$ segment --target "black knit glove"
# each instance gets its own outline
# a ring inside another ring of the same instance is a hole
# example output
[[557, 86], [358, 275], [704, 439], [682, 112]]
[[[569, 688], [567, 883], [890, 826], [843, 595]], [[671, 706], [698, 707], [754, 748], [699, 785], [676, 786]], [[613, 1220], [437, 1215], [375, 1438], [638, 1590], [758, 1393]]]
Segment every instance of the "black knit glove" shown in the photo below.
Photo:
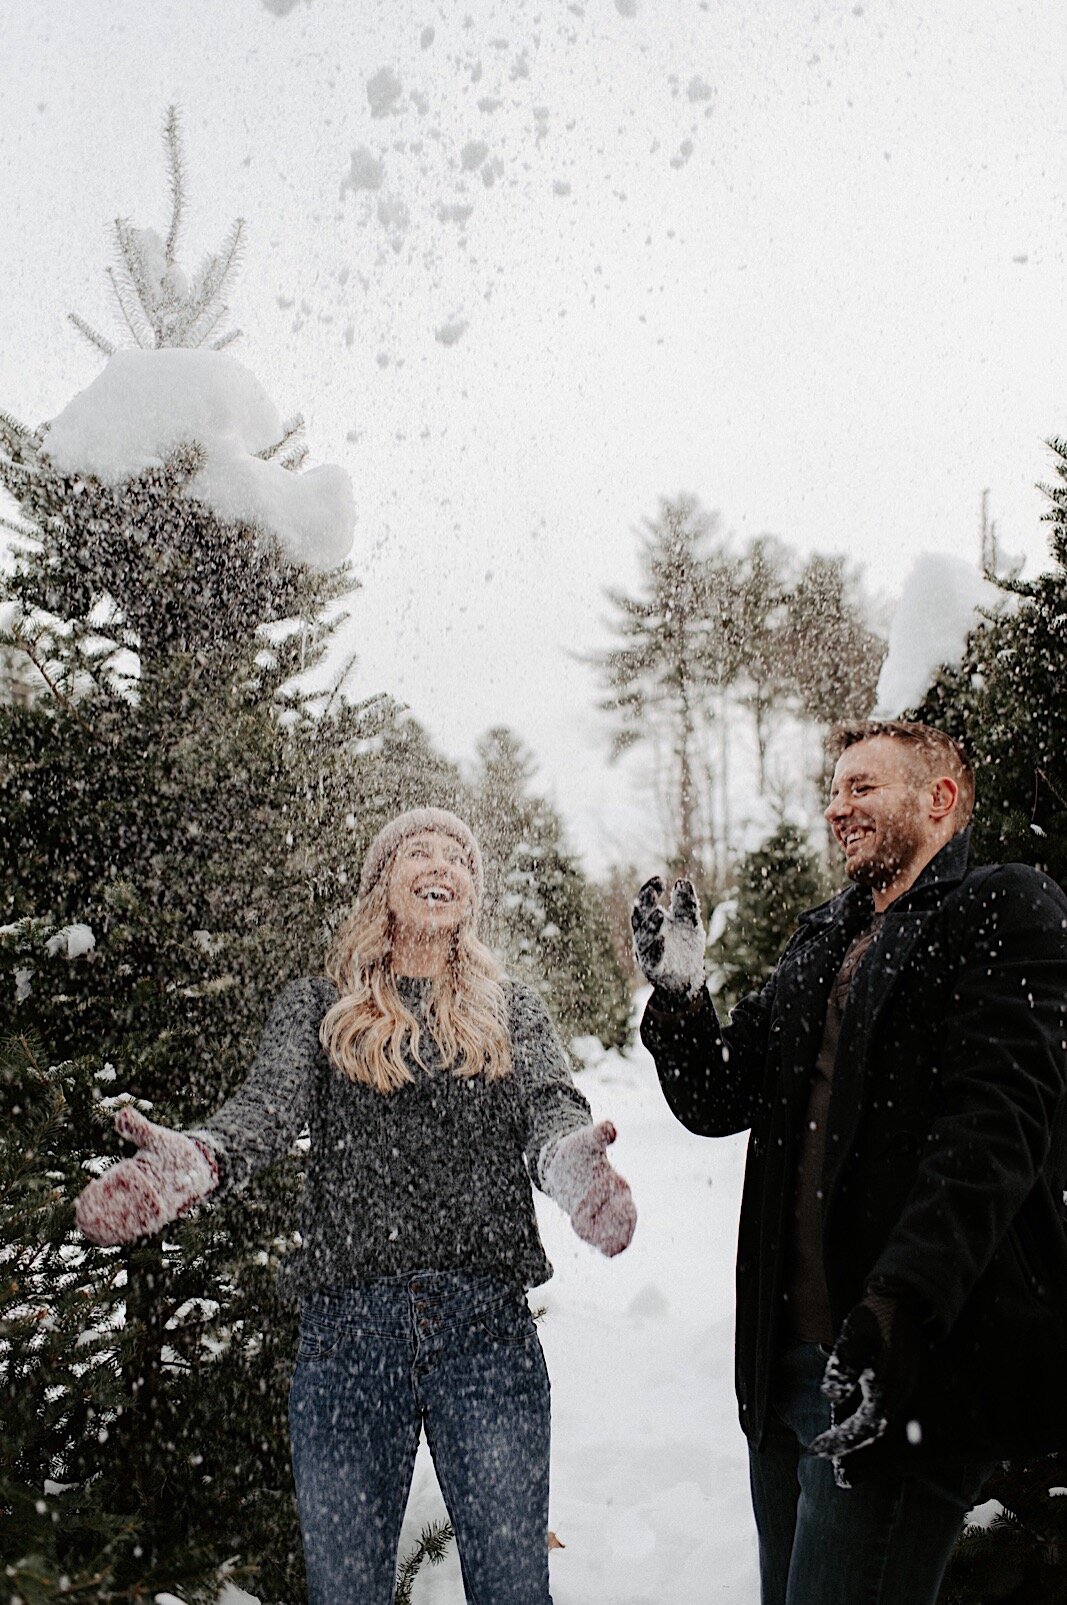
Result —
[[825, 1369], [821, 1391], [837, 1407], [859, 1395], [851, 1414], [814, 1439], [809, 1448], [813, 1455], [834, 1460], [878, 1441], [891, 1421], [898, 1420], [915, 1387], [920, 1359], [925, 1346], [922, 1316], [912, 1301], [872, 1289], [847, 1315]]
[[680, 879], [675, 882], [669, 907], [665, 909], [660, 902], [666, 886], [661, 878], [655, 875], [644, 883], [633, 905], [631, 917], [635, 957], [646, 978], [659, 990], [680, 1000], [700, 993], [705, 981], [704, 956], [706, 940], [695, 889], [690, 879]]

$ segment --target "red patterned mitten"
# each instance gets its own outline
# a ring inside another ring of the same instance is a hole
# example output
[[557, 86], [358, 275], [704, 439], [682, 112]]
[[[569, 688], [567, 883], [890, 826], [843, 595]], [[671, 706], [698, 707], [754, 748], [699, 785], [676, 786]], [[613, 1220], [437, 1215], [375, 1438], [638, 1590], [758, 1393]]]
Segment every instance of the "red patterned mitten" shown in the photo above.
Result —
[[605, 1120], [594, 1126], [584, 1126], [559, 1140], [543, 1170], [543, 1188], [570, 1216], [576, 1234], [610, 1257], [624, 1251], [633, 1236], [637, 1215], [629, 1186], [606, 1160], [606, 1148], [616, 1139], [616, 1129], [611, 1121]]
[[97, 1246], [111, 1246], [155, 1233], [212, 1192], [218, 1183], [218, 1168], [214, 1157], [203, 1142], [152, 1122], [130, 1105], [124, 1107], [116, 1114], [115, 1125], [120, 1134], [139, 1147], [137, 1155], [121, 1161], [89, 1184], [76, 1199], [75, 1220], [82, 1233]]

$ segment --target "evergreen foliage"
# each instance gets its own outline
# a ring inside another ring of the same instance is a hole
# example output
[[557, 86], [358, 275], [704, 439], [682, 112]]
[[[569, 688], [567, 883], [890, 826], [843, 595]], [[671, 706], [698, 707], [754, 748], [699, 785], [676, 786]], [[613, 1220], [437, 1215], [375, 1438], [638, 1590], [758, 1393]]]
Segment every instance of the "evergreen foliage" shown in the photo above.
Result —
[[965, 1527], [944, 1577], [937, 1605], [1067, 1605], [1067, 1492], [1067, 1453], [1058, 1453], [1026, 1465], [1001, 1467], [987, 1483], [982, 1497], [997, 1500], [1005, 1507], [988, 1528]]
[[738, 865], [732, 911], [721, 937], [708, 948], [708, 962], [716, 997], [729, 1009], [745, 994], [761, 987], [770, 976], [801, 915], [831, 894], [818, 853], [813, 850], [806, 832], [784, 820], [760, 846], [746, 855]]
[[528, 790], [534, 766], [518, 739], [505, 728], [490, 731], [479, 746], [480, 770], [472, 803], [472, 820], [483, 844], [486, 860], [486, 935], [503, 959], [511, 975], [540, 991], [565, 1041], [577, 1035], [596, 1035], [608, 1047], [624, 1046], [630, 1039], [631, 980], [616, 956], [603, 901], [565, 846], [561, 821], [548, 803]]
[[[1031, 580], [987, 574], [1016, 604], [973, 629], [961, 664], [943, 668], [913, 716], [946, 731], [961, 741], [974, 763], [977, 789], [972, 852], [979, 862], [1025, 862], [1043, 869], [1067, 885], [1067, 585], [1067, 441], [1050, 440], [1057, 483], [1044, 487], [1050, 504], [1043, 518], [1051, 525], [1051, 568]], [[986, 1493], [1004, 1503], [1007, 1515], [987, 1530], [965, 1530], [940, 1595], [943, 1605], [980, 1605], [1003, 1600], [1015, 1605], [1061, 1605], [1067, 1598], [1067, 1497], [1049, 1495], [1049, 1486], [1067, 1486], [1067, 1461], [1062, 1457], [1010, 1467], [992, 1480]]]
[[640, 537], [641, 586], [635, 595], [609, 590], [615, 647], [592, 658], [607, 694], [600, 706], [613, 718], [613, 757], [639, 742], [669, 758], [663, 768], [671, 869], [692, 875], [705, 892], [729, 873], [731, 857], [728, 766], [737, 709], [745, 710], [755, 737], [759, 793], [767, 791], [769, 747], [783, 715], [820, 726], [865, 714], [871, 705], [885, 647], [866, 619], [869, 609], [857, 579], [842, 559], [815, 554], [802, 563], [784, 542], [763, 534], [738, 551], [720, 534], [718, 515], [705, 513], [693, 497], [662, 501], [658, 519], [646, 520]]
[[[41, 432], [0, 415], [0, 485], [16, 505], [13, 566], [0, 583], [0, 885], [0, 1385], [5, 1430], [0, 1456], [1, 1556], [11, 1599], [140, 1598], [165, 1590], [193, 1602], [214, 1600], [224, 1575], [244, 1581], [267, 1605], [302, 1595], [302, 1564], [291, 1483], [285, 1406], [296, 1316], [277, 1299], [274, 1272], [291, 1241], [302, 1174], [302, 1147], [242, 1192], [129, 1247], [93, 1249], [73, 1229], [73, 1200], [89, 1178], [128, 1151], [113, 1131], [114, 1110], [127, 1101], [169, 1126], [195, 1127], [243, 1080], [273, 995], [288, 978], [320, 969], [330, 929], [351, 905], [367, 843], [395, 813], [429, 802], [470, 813], [483, 831], [508, 963], [542, 988], [565, 1035], [594, 1032], [617, 1044], [628, 1035], [629, 992], [594, 895], [565, 846], [554, 810], [528, 793], [525, 759], [501, 737], [474, 789], [431, 745], [419, 724], [385, 695], [357, 705], [307, 688], [339, 617], [331, 605], [353, 576], [312, 574], [288, 560], [268, 531], [222, 520], [188, 493], [203, 447], [190, 439], [159, 466], [115, 485], [56, 469]], [[239, 251], [241, 225], [190, 279], [176, 262], [186, 183], [175, 114], [165, 126], [173, 210], [165, 238], [119, 221], [112, 290], [135, 342], [146, 346], [221, 345], [222, 293]], [[264, 455], [295, 474], [304, 460], [297, 418]], [[76, 320], [105, 355], [112, 344]]]
[[[295, 1320], [275, 1294], [274, 1269], [293, 1229], [298, 1155], [237, 1198], [128, 1248], [91, 1249], [72, 1228], [72, 1201], [89, 1176], [126, 1149], [113, 1132], [113, 1110], [127, 1100], [169, 1125], [196, 1125], [243, 1077], [271, 997], [284, 980], [320, 962], [324, 899], [338, 878], [322, 870], [340, 835], [321, 830], [322, 773], [312, 763], [332, 747], [295, 677], [326, 644], [313, 622], [344, 577], [312, 576], [288, 563], [264, 530], [224, 524], [182, 490], [200, 457], [194, 441], [163, 466], [117, 487], [58, 473], [47, 457], [47, 435], [0, 422], [0, 482], [19, 506], [15, 571], [4, 579], [5, 650], [34, 669], [37, 692], [0, 703], [3, 919], [0, 978], [3, 1215], [0, 1348], [3, 1370], [3, 1556], [12, 1596], [46, 1600], [77, 1587], [95, 1599], [176, 1591], [189, 1601], [214, 1598], [223, 1572], [257, 1562], [256, 1590], [264, 1600], [293, 1598], [302, 1579], [284, 1416]], [[348, 709], [343, 726], [349, 746], [389, 722], [380, 709]], [[157, 325], [161, 338], [191, 339], [206, 321], [199, 315]], [[195, 303], [225, 275], [205, 267]]]
[[740, 701], [751, 713], [756, 741], [759, 791], [765, 791], [768, 746], [778, 712], [784, 708], [793, 688], [793, 657], [784, 648], [784, 629], [791, 589], [790, 555], [782, 542], [768, 535], [753, 539], [739, 561], [734, 583], [732, 628], [738, 642], [737, 667], [743, 678]]
[[1051, 504], [1043, 517], [1051, 526], [1051, 568], [1030, 581], [989, 575], [1018, 605], [973, 630], [962, 664], [942, 670], [914, 716], [951, 733], [965, 745], [976, 767], [977, 795], [974, 825], [974, 851], [979, 861], [1031, 863], [1047, 870], [1061, 885], [1067, 882], [1067, 517], [1067, 441], [1050, 440], [1057, 483], [1043, 487]]
[[787, 593], [781, 648], [788, 662], [790, 691], [802, 716], [820, 727], [867, 716], [873, 704], [887, 645], [868, 622], [869, 605], [862, 593], [859, 580], [843, 558], [816, 553], [804, 560]]
[[424, 1564], [438, 1565], [445, 1559], [448, 1546], [454, 1537], [453, 1528], [447, 1520], [427, 1524], [414, 1548], [402, 1561], [398, 1570], [393, 1605], [411, 1605], [414, 1581]]
[[613, 756], [617, 756], [637, 742], [663, 740], [673, 762], [668, 795], [678, 865], [700, 880], [710, 834], [708, 820], [700, 820], [701, 792], [699, 757], [702, 735], [714, 714], [713, 690], [734, 677], [736, 646], [716, 514], [708, 514], [693, 497], [661, 500], [658, 519], [645, 521], [640, 539], [641, 593], [635, 597], [615, 589], [606, 592], [615, 612], [616, 648], [595, 658], [607, 695], [601, 706], [614, 719]]
[[634, 953], [631, 915], [635, 894], [647, 875], [635, 864], [611, 865], [597, 886], [605, 910], [612, 947], [619, 965], [634, 988], [643, 981]]
[[14, 703], [26, 705], [38, 695], [41, 684], [40, 676], [23, 652], [17, 651], [7, 646], [0, 646], [0, 705]]
[[[194, 1128], [243, 1080], [271, 1000], [285, 980], [320, 969], [330, 928], [351, 904], [367, 843], [396, 812], [428, 802], [465, 810], [471, 790], [411, 717], [385, 696], [357, 705], [306, 688], [338, 617], [329, 605], [353, 576], [312, 574], [288, 561], [268, 531], [222, 521], [187, 493], [202, 447], [190, 440], [161, 466], [116, 485], [56, 471], [42, 432], [0, 417], [0, 485], [16, 503], [14, 567], [0, 585], [0, 811], [0, 1044], [0, 1380], [4, 1427], [0, 1464], [0, 1558], [12, 1600], [143, 1598], [165, 1590], [194, 1602], [214, 1600], [224, 1575], [242, 1582], [266, 1604], [302, 1597], [303, 1571], [291, 1482], [285, 1404], [294, 1348], [295, 1312], [279, 1303], [274, 1272], [291, 1241], [302, 1174], [302, 1147], [242, 1192], [129, 1247], [93, 1249], [73, 1229], [73, 1201], [89, 1177], [129, 1151], [113, 1131], [114, 1110], [128, 1100], [162, 1123]], [[117, 224], [122, 271], [111, 282], [135, 340], [154, 346], [203, 343], [217, 329], [240, 230], [187, 281], [174, 256], [186, 196], [176, 120], [166, 130], [173, 207], [166, 239]], [[560, 930], [559, 965], [582, 964], [589, 916], [574, 888], [585, 884], [547, 827], [532, 867]], [[294, 474], [303, 461], [297, 418], [266, 455]], [[593, 1030], [590, 998], [605, 996], [590, 966], [587, 992], [563, 1019]], [[570, 985], [561, 969], [551, 975], [550, 999]]]
[[[117, 266], [106, 269], [112, 293], [128, 336], [138, 348], [193, 348], [205, 346], [219, 351], [240, 337], [238, 329], [215, 333], [229, 313], [224, 296], [239, 263], [244, 237], [244, 221], [236, 219], [219, 249], [208, 254], [191, 280], [176, 259], [187, 201], [186, 172], [177, 107], [171, 106], [166, 112], [163, 129], [172, 212], [164, 238], [156, 230], [135, 228], [124, 217], [114, 220]], [[115, 345], [73, 312], [69, 320], [92, 345], [106, 355], [112, 355]]]

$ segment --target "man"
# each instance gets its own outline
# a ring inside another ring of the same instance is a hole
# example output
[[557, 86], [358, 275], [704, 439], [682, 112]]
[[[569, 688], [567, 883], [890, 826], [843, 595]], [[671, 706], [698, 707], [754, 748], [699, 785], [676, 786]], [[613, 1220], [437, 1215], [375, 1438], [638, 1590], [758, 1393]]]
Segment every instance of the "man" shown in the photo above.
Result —
[[803, 916], [771, 979], [719, 1024], [704, 982], [704, 938], [692, 884], [679, 880], [666, 910], [658, 877], [645, 884], [634, 906], [635, 952], [654, 989], [641, 1026], [672, 1112], [692, 1131], [711, 1136], [751, 1129], [738, 1246], [736, 1379], [759, 1539], [763, 1605], [933, 1605], [959, 1526], [997, 1460], [1063, 1449], [1067, 1434], [1067, 898], [1047, 877], [1023, 865], [971, 867], [967, 860], [974, 773], [957, 743], [922, 724], [893, 721], [839, 727], [827, 819], [843, 852], [849, 888]]

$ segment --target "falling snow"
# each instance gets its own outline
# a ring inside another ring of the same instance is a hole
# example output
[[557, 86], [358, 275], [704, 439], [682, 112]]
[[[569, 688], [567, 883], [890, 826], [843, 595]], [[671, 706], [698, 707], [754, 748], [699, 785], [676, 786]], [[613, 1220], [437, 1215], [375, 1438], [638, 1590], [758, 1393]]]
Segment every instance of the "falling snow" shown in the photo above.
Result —
[[940, 666], [954, 664], [960, 659], [969, 632], [982, 624], [983, 611], [1001, 612], [1005, 604], [1004, 593], [983, 578], [977, 567], [951, 555], [927, 553], [918, 559], [908, 577], [890, 626], [888, 654], [878, 683], [875, 716], [892, 718], [918, 706]]

